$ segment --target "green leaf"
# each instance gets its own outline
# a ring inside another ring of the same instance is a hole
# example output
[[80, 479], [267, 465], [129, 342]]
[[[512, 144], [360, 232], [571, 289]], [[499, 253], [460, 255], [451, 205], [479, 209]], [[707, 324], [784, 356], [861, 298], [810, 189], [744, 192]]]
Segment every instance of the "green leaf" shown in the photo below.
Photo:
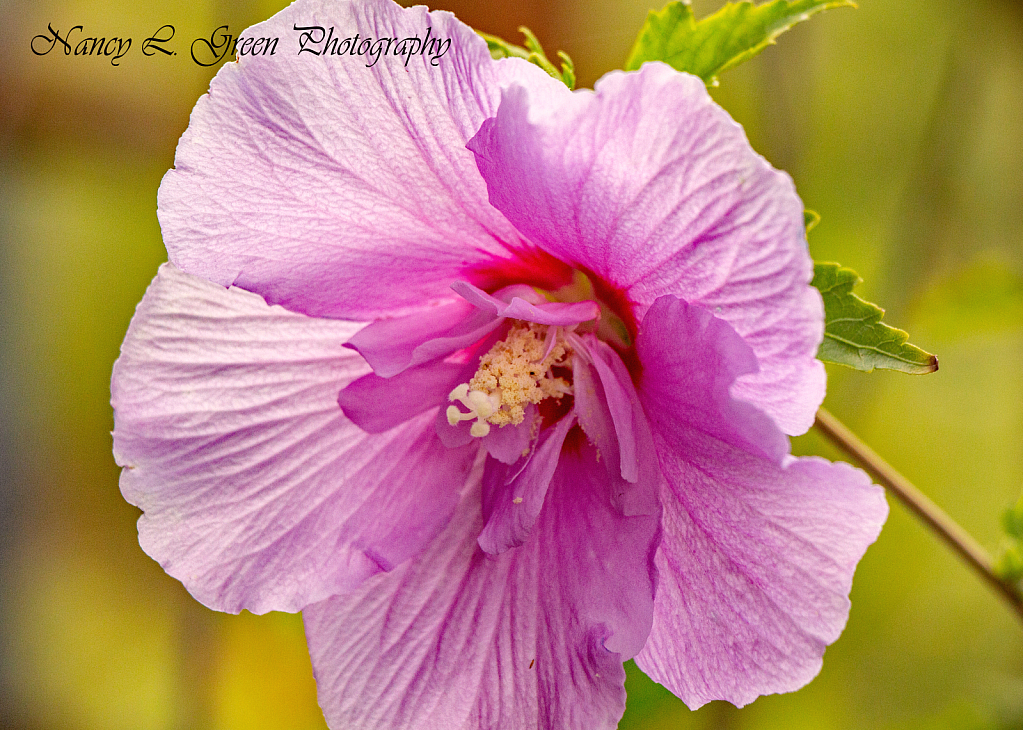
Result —
[[477, 34], [484, 38], [487, 43], [491, 55], [495, 60], [508, 57], [516, 57], [524, 59], [528, 59], [529, 55], [529, 51], [524, 48], [510, 43], [498, 37], [476, 30]]
[[876, 368], [891, 369], [914, 374], [930, 373], [939, 369], [936, 357], [908, 343], [908, 333], [882, 323], [883, 309], [858, 297], [851, 290], [863, 280], [852, 270], [835, 263], [815, 263], [815, 271], [812, 283], [822, 293], [825, 309], [825, 334], [817, 356], [820, 360], [844, 365], [867, 372]]
[[1023, 580], [1023, 550], [1017, 545], [1013, 547], [1003, 548], [1001, 553], [995, 562], [994, 569], [996, 575], [1005, 581], [1011, 583]]
[[1003, 526], [1006, 532], [1009, 536], [1018, 540], [1023, 541], [1023, 495], [1015, 506], [1006, 510], [1003, 514]]
[[651, 11], [635, 43], [625, 67], [626, 71], [637, 69], [646, 61], [664, 61], [676, 69], [699, 76], [707, 85], [716, 85], [718, 74], [751, 58], [773, 43], [776, 37], [796, 24], [825, 9], [843, 6], [856, 6], [851, 0], [777, 0], [757, 6], [748, 1], [727, 4], [717, 12], [697, 22], [688, 0], [680, 2], [671, 2], [660, 11]]
[[1008, 509], [1003, 513], [1003, 524], [1007, 537], [1004, 541], [998, 558], [995, 563], [995, 572], [1004, 580], [1010, 582], [1020, 581], [1023, 577], [1023, 495], [1014, 506]]
[[807, 233], [815, 227], [821, 220], [821, 216], [816, 212], [810, 209], [804, 209], [804, 226]]
[[525, 37], [525, 47], [514, 45], [498, 37], [480, 31], [476, 32], [485, 39], [493, 59], [512, 57], [522, 58], [541, 68], [550, 75], [566, 84], [570, 89], [574, 89], [576, 81], [574, 65], [570, 57], [564, 51], [559, 51], [557, 55], [562, 61], [560, 70], [548, 59], [541, 45], [533, 32], [524, 26], [520, 26], [519, 30]]

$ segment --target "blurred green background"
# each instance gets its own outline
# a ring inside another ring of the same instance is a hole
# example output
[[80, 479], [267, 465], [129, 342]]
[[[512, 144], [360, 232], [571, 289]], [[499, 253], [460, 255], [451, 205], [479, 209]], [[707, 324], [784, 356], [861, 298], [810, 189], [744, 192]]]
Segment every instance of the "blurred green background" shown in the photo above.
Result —
[[[120, 498], [110, 444], [109, 374], [135, 305], [165, 254], [155, 213], [156, 192], [190, 112], [212, 75], [185, 56], [144, 58], [134, 47], [116, 68], [105, 59], [31, 55], [33, 35], [82, 24], [87, 35], [145, 37], [167, 22], [187, 41], [228, 23], [233, 34], [279, 10], [283, 2], [0, 1], [0, 481], [0, 727], [12, 729], [323, 729], [298, 616], [227, 616], [205, 610], [138, 548], [134, 523], [139, 513]], [[916, 343], [940, 355], [941, 371], [926, 377], [832, 369], [827, 405], [992, 550], [999, 541], [998, 514], [1023, 491], [1023, 7], [1019, 0], [862, 0], [860, 9], [833, 10], [791, 31], [754, 61], [725, 74], [715, 96], [746, 128], [754, 148], [793, 176], [806, 204], [824, 217], [809, 239], [814, 257], [853, 266], [866, 278], [860, 293], [888, 308], [888, 321], [909, 330]], [[800, 693], [762, 698], [743, 711], [715, 702], [695, 713], [629, 665], [629, 706], [621, 728], [1023, 728], [1023, 628], [987, 589], [895, 503], [890, 521], [857, 570], [849, 628], [826, 655], [822, 674]], [[583, 86], [623, 62], [650, 0], [550, 0], [498, 1], [442, 0], [433, 7], [451, 9], [473, 26], [518, 41], [517, 25], [530, 25], [550, 51], [565, 49], [575, 59]], [[838, 456], [812, 434], [796, 440], [797, 452]], [[717, 8], [707, 0], [695, 3], [698, 17]]]

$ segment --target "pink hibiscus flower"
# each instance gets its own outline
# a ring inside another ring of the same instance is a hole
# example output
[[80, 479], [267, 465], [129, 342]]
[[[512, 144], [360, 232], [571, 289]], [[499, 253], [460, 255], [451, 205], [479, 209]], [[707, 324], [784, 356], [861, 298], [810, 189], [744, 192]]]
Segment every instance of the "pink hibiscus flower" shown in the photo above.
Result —
[[[625, 709], [623, 661], [630, 659], [694, 708], [716, 698], [743, 705], [761, 694], [794, 690], [811, 679], [846, 622], [852, 573], [888, 514], [882, 491], [848, 465], [788, 455], [788, 436], [807, 430], [824, 395], [825, 373], [814, 357], [824, 328], [821, 300], [812, 288], [801, 206], [791, 181], [752, 151], [740, 127], [711, 101], [701, 81], [658, 64], [604, 77], [593, 91], [571, 91], [524, 60], [491, 60], [485, 42], [448, 13], [401, 8], [387, 0], [301, 0], [243, 36], [281, 38], [279, 50], [225, 65], [197, 105], [159, 194], [159, 215], [169, 256], [139, 306], [113, 373], [114, 443], [124, 497], [141, 508], [140, 543], [200, 601], [220, 611], [303, 611], [321, 705], [334, 728], [436, 728], [613, 728]], [[451, 39], [444, 57], [385, 55], [371, 65], [361, 57], [297, 54], [297, 27], [316, 25], [346, 37]]]

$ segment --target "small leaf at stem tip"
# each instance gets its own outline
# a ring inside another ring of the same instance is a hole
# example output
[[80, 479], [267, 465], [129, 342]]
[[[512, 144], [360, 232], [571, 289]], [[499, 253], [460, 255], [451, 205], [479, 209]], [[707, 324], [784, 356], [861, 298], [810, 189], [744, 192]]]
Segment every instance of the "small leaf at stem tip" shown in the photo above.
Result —
[[1023, 549], [1018, 545], [1013, 548], [1004, 548], [995, 564], [994, 569], [997, 575], [1003, 580], [1011, 584], [1023, 580]]
[[497, 59], [512, 57], [521, 58], [541, 68], [550, 75], [566, 84], [570, 89], [574, 89], [576, 81], [574, 65], [570, 57], [564, 51], [559, 51], [557, 55], [562, 61], [560, 71], [547, 57], [534, 33], [525, 26], [520, 26], [519, 31], [525, 36], [525, 47], [514, 45], [498, 37], [479, 31], [475, 31], [486, 40], [492, 58]]
[[1015, 506], [1006, 510], [1003, 514], [1003, 527], [1008, 535], [1018, 540], [1023, 541], [1023, 496], [1021, 496]]
[[821, 221], [821, 216], [816, 212], [809, 209], [804, 209], [804, 225], [807, 233], [815, 227]]
[[884, 312], [880, 307], [865, 301], [852, 292], [852, 288], [863, 281], [855, 272], [836, 263], [815, 263], [812, 285], [821, 292], [825, 309], [825, 334], [817, 355], [820, 360], [844, 365], [859, 370], [870, 372], [876, 368], [896, 370], [913, 374], [926, 374], [938, 370], [938, 361], [936, 357], [907, 342], [908, 334], [881, 322]]
[[745, 0], [737, 3], [728, 3], [717, 12], [697, 22], [688, 0], [670, 2], [660, 11], [650, 11], [625, 65], [625, 70], [636, 70], [646, 61], [663, 61], [677, 70], [699, 76], [707, 85], [717, 86], [717, 75], [751, 58], [773, 43], [776, 37], [796, 24], [823, 10], [844, 6], [856, 7], [852, 0], [776, 0], [760, 5]]
[[1003, 512], [1002, 520], [1006, 535], [998, 558], [995, 564], [995, 570], [999, 577], [1010, 583], [1017, 582], [1023, 580], [1023, 495], [1014, 506]]

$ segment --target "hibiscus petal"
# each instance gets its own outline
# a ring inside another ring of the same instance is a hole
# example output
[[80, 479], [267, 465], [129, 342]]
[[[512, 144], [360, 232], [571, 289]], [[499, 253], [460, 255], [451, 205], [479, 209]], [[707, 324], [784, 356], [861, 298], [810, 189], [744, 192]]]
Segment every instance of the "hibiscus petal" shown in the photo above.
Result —
[[479, 342], [502, 323], [491, 311], [479, 309], [466, 302], [457, 302], [404, 316], [374, 321], [353, 336], [345, 346], [359, 352], [380, 377], [389, 378], [407, 369], [445, 356]]
[[496, 316], [517, 319], [547, 325], [570, 326], [593, 320], [599, 316], [600, 310], [596, 302], [588, 301], [567, 303], [561, 302], [545, 302], [534, 304], [518, 296], [512, 296], [508, 302], [503, 301], [464, 281], [458, 281], [451, 284], [454, 290], [473, 305], [482, 309], [492, 311]]
[[576, 420], [573, 413], [561, 419], [555, 426], [544, 431], [536, 448], [524, 458], [521, 467], [503, 464], [496, 460], [488, 462], [483, 479], [483, 498], [485, 525], [478, 538], [479, 545], [486, 552], [495, 555], [522, 544], [526, 541], [541, 511], [551, 480], [558, 465], [565, 439]]
[[410, 369], [390, 378], [382, 378], [374, 373], [368, 374], [351, 383], [341, 390], [338, 402], [346, 417], [362, 429], [370, 433], [381, 433], [406, 422], [416, 415], [446, 403], [448, 394], [461, 380], [466, 367], [462, 364], [443, 362], [435, 362], [419, 367]]
[[471, 428], [472, 422], [468, 420], [462, 421], [452, 426], [449, 422], [446, 415], [446, 409], [439, 409], [434, 420], [435, 432], [442, 443], [449, 448], [458, 448], [470, 444], [479, 443], [478, 439], [471, 434]]
[[633, 404], [636, 400], [636, 394], [630, 378], [619, 357], [604, 343], [592, 337], [589, 340], [589, 350], [592, 355], [592, 363], [602, 384], [605, 399], [615, 430], [619, 449], [620, 469], [622, 478], [629, 482], [635, 483], [639, 477], [639, 467], [637, 451], [637, 438], [635, 425]]
[[819, 672], [825, 647], [840, 635], [850, 610], [848, 596], [856, 563], [876, 538], [888, 513], [882, 488], [872, 485], [866, 474], [850, 466], [813, 457], [787, 460], [784, 467], [693, 430], [685, 437], [668, 441], [655, 432], [661, 466], [669, 484], [663, 491], [663, 538], [657, 554], [658, 583], [653, 630], [636, 663], [654, 680], [666, 686], [693, 709], [718, 698], [743, 706], [762, 694], [792, 691], [803, 686]]
[[[623, 363], [610, 347], [592, 337], [574, 339], [577, 355], [573, 360], [574, 410], [587, 437], [596, 447], [607, 472], [614, 506], [626, 515], [655, 514], [659, 511], [660, 472], [650, 430], [637, 394]], [[633, 462], [628, 466], [623, 465], [627, 460]]]
[[454, 519], [426, 553], [390, 574], [370, 578], [358, 591], [311, 606], [303, 612], [321, 705], [332, 727], [443, 730], [474, 728], [514, 728], [518, 730], [609, 730], [615, 727], [625, 708], [623, 661], [639, 650], [648, 634], [653, 588], [651, 557], [658, 530], [656, 516], [624, 517], [609, 507], [606, 479], [591, 447], [563, 455], [535, 529], [526, 544], [495, 557], [485, 556], [475, 541], [481, 525], [479, 487], [469, 490]]
[[524, 453], [528, 454], [533, 440], [536, 419], [538, 415], [536, 405], [527, 402], [524, 409], [524, 417], [523, 422], [517, 425], [507, 425], [491, 429], [488, 435], [482, 438], [482, 443], [492, 457], [505, 464], [513, 464], [521, 459]]
[[779, 463], [789, 450], [788, 440], [767, 415], [748, 403], [733, 397], [733, 385], [739, 376], [757, 371], [757, 359], [749, 346], [728, 323], [700, 307], [690, 305], [672, 296], [662, 296], [649, 308], [643, 321], [636, 345], [643, 371], [640, 392], [647, 414], [656, 429], [669, 433], [687, 429], [699, 430], [739, 448], [751, 451]]
[[760, 371], [743, 376], [735, 393], [768, 413], [787, 434], [806, 431], [824, 395], [824, 371], [814, 357], [824, 332], [821, 297], [808, 285], [813, 273], [803, 226], [803, 206], [788, 175], [775, 170], [751, 149], [740, 126], [711, 100], [702, 81], [654, 62], [635, 73], [611, 73], [596, 84], [596, 92], [540, 94], [521, 85], [505, 89], [498, 112], [469, 143], [488, 186], [491, 201], [523, 234], [555, 257], [598, 276], [634, 304], [639, 319], [660, 295], [670, 294], [706, 308], [728, 322], [749, 344], [758, 358]]
[[122, 470], [121, 489], [126, 499], [144, 510], [139, 525], [141, 546], [205, 605], [227, 611], [295, 610], [347, 588], [418, 553], [444, 527], [458, 499], [457, 490], [471, 464], [475, 449], [448, 450], [434, 436], [431, 413], [423, 414], [384, 434], [370, 435], [345, 418], [337, 403], [338, 391], [367, 372], [361, 357], [340, 345], [362, 325], [307, 317], [268, 305], [257, 295], [223, 287], [164, 265], [139, 305], [114, 369], [111, 398], [115, 409], [114, 452]]
[[[264, 296], [268, 302], [309, 314], [365, 320], [399, 307], [451, 299], [448, 284], [468, 268], [485, 267], [526, 248], [520, 234], [486, 202], [486, 190], [465, 143], [497, 108], [501, 86], [514, 81], [536, 88], [558, 83], [538, 68], [519, 59], [492, 60], [484, 40], [449, 13], [401, 7], [387, 0], [336, 1], [312, 0], [292, 6], [241, 34], [245, 37], [278, 37], [281, 44], [274, 55], [247, 56], [223, 66], [195, 109], [159, 195], [159, 218], [171, 260], [182, 269], [224, 285], [234, 284]], [[358, 34], [364, 39], [429, 37], [450, 41], [450, 47], [434, 66], [431, 55], [395, 56], [398, 42], [373, 65], [365, 55], [315, 55], [327, 42], [298, 51], [301, 34], [295, 27], [332, 29], [335, 41]]]
[[441, 306], [428, 308], [408, 315], [374, 321], [355, 334], [345, 346], [359, 351], [379, 377], [389, 378], [409, 368], [443, 357], [479, 342], [501, 325], [504, 319], [511, 318], [549, 325], [573, 325], [595, 319], [599, 314], [599, 307], [592, 301], [572, 303], [549, 303], [534, 304], [516, 296], [505, 302], [464, 281], [455, 281], [451, 287], [465, 300]]

